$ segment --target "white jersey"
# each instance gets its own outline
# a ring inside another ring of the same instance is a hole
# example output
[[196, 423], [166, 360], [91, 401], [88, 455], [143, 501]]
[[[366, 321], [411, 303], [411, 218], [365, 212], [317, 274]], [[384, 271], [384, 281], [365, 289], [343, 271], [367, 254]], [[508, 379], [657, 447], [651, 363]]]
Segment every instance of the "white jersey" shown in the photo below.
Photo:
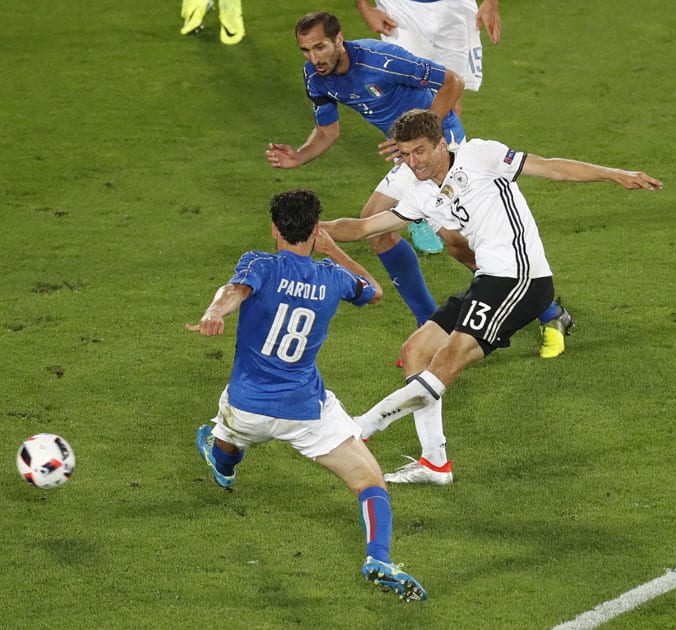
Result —
[[527, 154], [516, 151], [499, 142], [474, 139], [462, 145], [451, 154], [452, 165], [441, 186], [431, 180], [415, 182], [412, 189], [392, 211], [402, 218], [411, 221], [427, 219], [434, 231], [444, 228], [458, 231], [468, 239], [469, 245], [474, 252], [479, 275], [518, 278], [538, 278], [552, 275], [535, 221], [524, 197], [515, 181], [519, 175]]

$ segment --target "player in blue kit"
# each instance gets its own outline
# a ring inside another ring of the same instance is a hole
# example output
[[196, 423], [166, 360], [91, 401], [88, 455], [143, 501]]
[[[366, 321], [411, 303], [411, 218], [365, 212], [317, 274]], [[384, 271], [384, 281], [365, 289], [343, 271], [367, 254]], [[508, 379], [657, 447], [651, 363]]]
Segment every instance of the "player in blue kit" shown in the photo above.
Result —
[[[296, 25], [297, 42], [307, 61], [304, 67], [306, 89], [314, 107], [315, 127], [303, 145], [296, 150], [289, 145], [271, 143], [266, 157], [273, 167], [287, 169], [301, 166], [325, 153], [335, 142], [340, 135], [338, 104], [344, 104], [354, 109], [385, 134], [399, 115], [414, 107], [430, 109], [442, 118], [449, 143], [462, 141], [465, 136], [461, 123], [452, 110], [463, 90], [464, 83], [457, 74], [429, 60], [416, 57], [402, 48], [374, 39], [345, 41], [337, 17], [328, 13], [311, 13], [301, 18]], [[410, 244], [397, 233], [376, 237], [369, 241], [419, 325], [425, 322], [435, 309], [436, 304], [425, 284], [416, 254]], [[406, 165], [399, 165], [390, 171], [361, 211], [362, 218], [390, 209], [409, 189], [415, 179]], [[392, 147], [387, 142], [382, 145], [381, 154], [392, 160]]]
[[[361, 524], [366, 537], [366, 559], [361, 572], [371, 583], [389, 588], [406, 601], [427, 599], [426, 591], [416, 580], [392, 563], [389, 556], [392, 526], [390, 500], [379, 464], [362, 441], [359, 427], [349, 416], [331, 391], [326, 390], [316, 364], [316, 356], [326, 336], [329, 323], [342, 300], [360, 306], [377, 301], [382, 295], [381, 288], [365, 269], [353, 260], [319, 227], [320, 201], [312, 191], [294, 190], [274, 196], [271, 202], [272, 233], [277, 249], [277, 254], [251, 251], [242, 256], [230, 281], [219, 289], [198, 325], [186, 325], [187, 329], [208, 336], [223, 334], [225, 317], [239, 309], [236, 352], [229, 382], [221, 396], [214, 428], [204, 424], [197, 430], [197, 446], [219, 486], [230, 488], [235, 480], [235, 470], [249, 446], [274, 439], [285, 441], [302, 454], [323, 466], [340, 478], [359, 499]], [[315, 262], [311, 257], [313, 249], [333, 258]]]

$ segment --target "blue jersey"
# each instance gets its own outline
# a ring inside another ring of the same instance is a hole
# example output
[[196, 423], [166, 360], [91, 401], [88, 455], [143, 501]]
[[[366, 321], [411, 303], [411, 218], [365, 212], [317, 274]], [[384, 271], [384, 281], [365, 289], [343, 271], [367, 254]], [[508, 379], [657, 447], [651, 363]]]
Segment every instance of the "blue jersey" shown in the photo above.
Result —
[[[304, 64], [304, 74], [307, 93], [313, 103], [317, 126], [326, 126], [339, 120], [338, 103], [344, 104], [360, 113], [365, 119], [387, 135], [392, 125], [399, 116], [414, 108], [429, 109], [436, 92], [443, 83], [446, 69], [430, 60], [417, 57], [401, 47], [378, 40], [364, 39], [343, 42], [351, 61], [349, 69], [344, 75], [332, 74], [323, 78], [309, 61]], [[452, 110], [443, 121], [447, 141], [451, 142], [451, 131], [456, 142], [464, 140], [465, 132], [459, 119]]]
[[252, 251], [241, 256], [230, 283], [247, 285], [253, 290], [240, 307], [234, 363], [228, 386], [229, 401], [235, 407], [245, 411], [292, 420], [319, 420], [325, 396], [324, 385], [316, 364], [316, 356], [327, 335], [328, 325], [342, 299], [361, 307], [375, 297], [375, 288], [365, 280], [330, 260], [314, 261], [310, 256], [300, 256], [285, 249], [276, 254]]

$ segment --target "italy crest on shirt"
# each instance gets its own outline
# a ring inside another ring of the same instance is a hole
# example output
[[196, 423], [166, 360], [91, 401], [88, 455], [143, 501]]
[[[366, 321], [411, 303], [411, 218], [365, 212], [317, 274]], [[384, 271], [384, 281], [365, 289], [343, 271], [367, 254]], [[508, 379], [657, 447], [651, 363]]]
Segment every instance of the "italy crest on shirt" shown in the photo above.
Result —
[[374, 84], [367, 84], [365, 87], [373, 97], [380, 97], [383, 93], [381, 89], [378, 85]]

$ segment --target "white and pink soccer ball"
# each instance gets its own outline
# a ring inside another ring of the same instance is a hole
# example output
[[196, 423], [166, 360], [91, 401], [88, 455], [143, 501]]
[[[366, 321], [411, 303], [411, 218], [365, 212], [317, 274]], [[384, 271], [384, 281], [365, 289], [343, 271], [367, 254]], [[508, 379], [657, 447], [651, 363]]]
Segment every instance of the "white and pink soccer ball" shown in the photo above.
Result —
[[39, 433], [25, 440], [18, 451], [16, 461], [18, 470], [21, 476], [28, 482], [39, 488], [49, 489], [61, 486], [70, 478], [75, 466], [75, 454], [69, 443], [59, 435], [48, 433]]

